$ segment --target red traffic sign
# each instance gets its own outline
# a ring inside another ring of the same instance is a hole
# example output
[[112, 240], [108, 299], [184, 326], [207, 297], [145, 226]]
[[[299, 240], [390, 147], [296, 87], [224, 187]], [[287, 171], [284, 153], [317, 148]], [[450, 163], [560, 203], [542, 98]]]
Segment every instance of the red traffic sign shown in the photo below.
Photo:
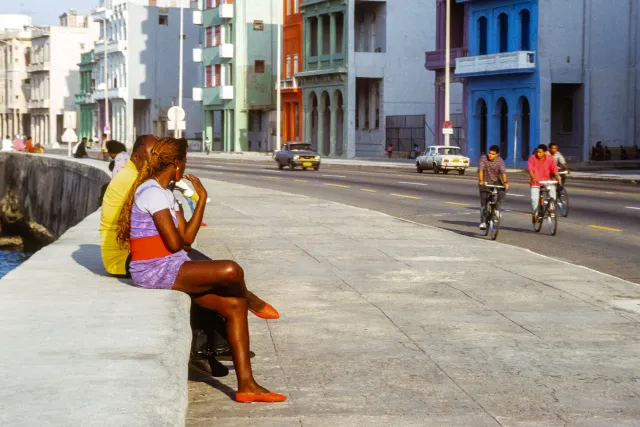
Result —
[[453, 133], [453, 123], [450, 121], [444, 121], [442, 125], [442, 130], [443, 134], [447, 135], [452, 135]]

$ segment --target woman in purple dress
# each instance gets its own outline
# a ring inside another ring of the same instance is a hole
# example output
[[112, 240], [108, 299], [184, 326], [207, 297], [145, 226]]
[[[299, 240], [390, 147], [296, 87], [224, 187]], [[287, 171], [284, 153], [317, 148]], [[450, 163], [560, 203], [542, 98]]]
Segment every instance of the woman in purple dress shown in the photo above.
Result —
[[[190, 295], [194, 303], [217, 312], [225, 318], [238, 384], [236, 400], [240, 402], [278, 402], [286, 400], [285, 396], [271, 392], [258, 384], [253, 377], [249, 353], [248, 311], [263, 319], [276, 319], [280, 316], [273, 307], [246, 289], [243, 269], [233, 261], [191, 261], [184, 249], [193, 243], [202, 222], [208, 194], [199, 179], [192, 175], [183, 176], [186, 165], [187, 143], [185, 139], [164, 138], [157, 142], [125, 201], [118, 223], [118, 242], [123, 246], [129, 245], [131, 254], [130, 272], [135, 286], [152, 289], [171, 289], [181, 291]], [[184, 177], [192, 183], [200, 198], [191, 218], [187, 223], [173, 194], [168, 188], [172, 182], [178, 181]]]

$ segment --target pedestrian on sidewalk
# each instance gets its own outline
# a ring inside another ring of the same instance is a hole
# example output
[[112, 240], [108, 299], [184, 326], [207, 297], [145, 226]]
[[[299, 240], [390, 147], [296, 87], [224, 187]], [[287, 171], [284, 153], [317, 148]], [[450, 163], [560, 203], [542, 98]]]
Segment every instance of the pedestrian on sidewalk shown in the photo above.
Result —
[[389, 159], [393, 158], [392, 157], [393, 151], [393, 147], [391, 143], [389, 143], [386, 149], [387, 154]]
[[[206, 204], [207, 193], [199, 179], [192, 175], [184, 175], [188, 144], [186, 139], [163, 138], [156, 143], [149, 158], [128, 195], [119, 218], [117, 242], [122, 246], [129, 245], [131, 252], [130, 272], [135, 286], [151, 289], [171, 289], [181, 291], [190, 295], [194, 303], [217, 312], [226, 319], [227, 333], [232, 350], [238, 385], [238, 390], [235, 397], [237, 402], [280, 402], [286, 400], [286, 396], [271, 392], [257, 383], [252, 375], [249, 347], [249, 335], [247, 309], [262, 319], [276, 319], [280, 316], [272, 306], [247, 290], [242, 268], [234, 261], [191, 261], [183, 248], [193, 243], [202, 221]], [[181, 209], [169, 187], [172, 182], [180, 181], [184, 177], [191, 181], [200, 198], [190, 220], [186, 221]]]
[[80, 159], [82, 158], [89, 157], [86, 148], [87, 137], [83, 137], [80, 142], [75, 145], [72, 150], [72, 154], [74, 158]]

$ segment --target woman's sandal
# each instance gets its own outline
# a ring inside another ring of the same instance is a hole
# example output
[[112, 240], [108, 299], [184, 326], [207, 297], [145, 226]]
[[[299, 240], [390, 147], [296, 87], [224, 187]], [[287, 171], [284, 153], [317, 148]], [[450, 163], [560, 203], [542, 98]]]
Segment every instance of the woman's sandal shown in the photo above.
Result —
[[283, 402], [288, 398], [286, 396], [276, 393], [271, 392], [264, 394], [259, 394], [241, 393], [237, 392], [235, 398], [236, 401], [240, 403], [250, 403], [257, 402], [270, 403]]
[[264, 319], [269, 320], [273, 320], [281, 318], [277, 310], [272, 306], [268, 303], [267, 302], [263, 310], [259, 312], [253, 310], [249, 308], [249, 311], [258, 317]]

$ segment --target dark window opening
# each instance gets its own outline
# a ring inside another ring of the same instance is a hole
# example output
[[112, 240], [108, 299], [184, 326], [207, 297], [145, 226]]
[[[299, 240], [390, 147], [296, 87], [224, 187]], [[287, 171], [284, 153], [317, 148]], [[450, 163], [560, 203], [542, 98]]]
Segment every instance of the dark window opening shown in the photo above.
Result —
[[573, 99], [566, 99], [564, 105], [563, 112], [562, 133], [573, 133]]
[[318, 56], [318, 22], [317, 18], [311, 18], [309, 22], [310, 22], [309, 30], [310, 32], [310, 54], [313, 58], [313, 56]]
[[159, 25], [168, 26], [168, 15], [159, 15]]
[[481, 17], [478, 21], [478, 27], [479, 55], [485, 55], [488, 53], [487, 48], [488, 41], [487, 32], [488, 31], [487, 24], [487, 17]]
[[261, 74], [265, 72], [265, 61], [263, 60], [256, 60], [254, 65], [254, 69], [255, 73]]
[[508, 51], [508, 32], [509, 28], [508, 27], [509, 23], [508, 22], [508, 18], [507, 14], [503, 13], [498, 16], [499, 26], [499, 52], [503, 53]]
[[337, 53], [343, 53], [343, 44], [344, 22], [344, 13], [337, 13], [335, 17], [336, 27], [335, 44], [336, 42], [335, 51]]
[[521, 50], [527, 51], [531, 50], [530, 31], [530, 13], [527, 9], [520, 11], [521, 27]]

